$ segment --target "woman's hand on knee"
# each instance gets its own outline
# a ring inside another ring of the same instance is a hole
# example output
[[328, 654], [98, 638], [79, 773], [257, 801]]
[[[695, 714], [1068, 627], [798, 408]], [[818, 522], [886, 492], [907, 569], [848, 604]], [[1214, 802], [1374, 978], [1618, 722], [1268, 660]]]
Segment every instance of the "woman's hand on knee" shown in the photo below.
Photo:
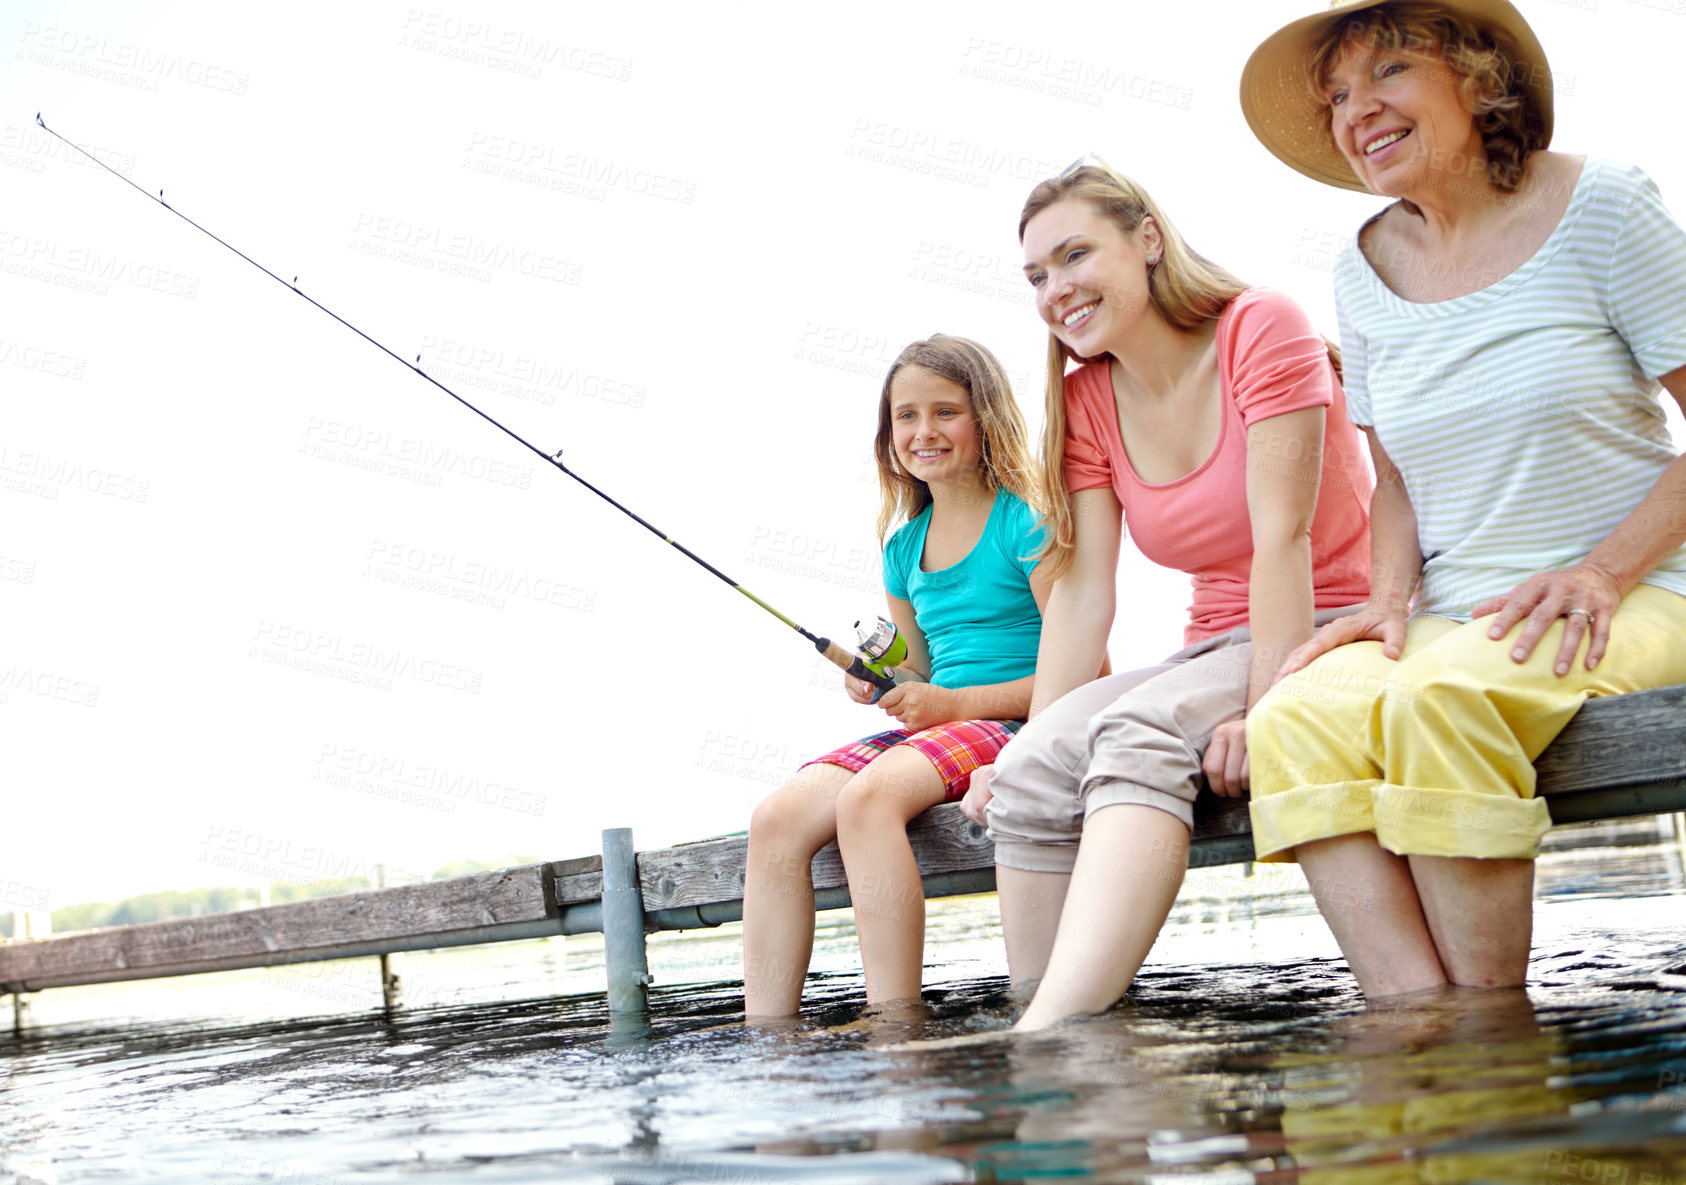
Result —
[[968, 789], [960, 801], [960, 810], [970, 820], [981, 825], [986, 825], [986, 808], [993, 796], [989, 786], [994, 773], [993, 764], [979, 767], [973, 771]]
[[1214, 731], [1202, 759], [1202, 767], [1209, 786], [1215, 794], [1230, 797], [1240, 797], [1248, 791], [1250, 770], [1246, 745], [1245, 720], [1233, 720], [1218, 725]]
[[1337, 618], [1318, 629], [1311, 640], [1290, 652], [1276, 673], [1275, 682], [1301, 670], [1329, 651], [1354, 642], [1372, 640], [1382, 642], [1385, 656], [1396, 661], [1401, 657], [1405, 643], [1407, 614], [1403, 610], [1385, 606], [1367, 605], [1357, 612]]
[[1526, 623], [1512, 645], [1511, 656], [1518, 664], [1527, 660], [1548, 628], [1560, 617], [1567, 619], [1554, 670], [1560, 677], [1568, 673], [1583, 637], [1591, 635], [1585, 662], [1587, 670], [1594, 670], [1606, 651], [1612, 618], [1623, 597], [1616, 580], [1610, 573], [1585, 562], [1563, 570], [1536, 574], [1503, 595], [1494, 597], [1473, 608], [1473, 618], [1494, 615], [1487, 634], [1493, 640], [1503, 639], [1520, 620]]

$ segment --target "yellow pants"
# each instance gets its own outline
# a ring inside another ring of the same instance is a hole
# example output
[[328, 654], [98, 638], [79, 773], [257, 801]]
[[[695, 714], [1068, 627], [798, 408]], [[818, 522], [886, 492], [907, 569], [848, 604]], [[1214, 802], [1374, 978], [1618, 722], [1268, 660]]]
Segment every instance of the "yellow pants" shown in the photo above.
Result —
[[1411, 619], [1403, 656], [1397, 663], [1384, 657], [1380, 642], [1357, 642], [1330, 652], [1271, 690], [1247, 716], [1254, 840], [1259, 860], [1292, 860], [1295, 845], [1346, 834], [1372, 832], [1383, 847], [1401, 855], [1532, 859], [1551, 821], [1544, 801], [1536, 798], [1533, 762], [1589, 698], [1686, 682], [1686, 597], [1642, 584], [1627, 596], [1614, 616], [1607, 653], [1594, 672], [1584, 669], [1585, 641], [1569, 674], [1559, 677], [1553, 670], [1566, 622], [1553, 623], [1526, 663], [1511, 660], [1512, 638], [1489, 639], [1490, 618], [1463, 624], [1441, 617]]

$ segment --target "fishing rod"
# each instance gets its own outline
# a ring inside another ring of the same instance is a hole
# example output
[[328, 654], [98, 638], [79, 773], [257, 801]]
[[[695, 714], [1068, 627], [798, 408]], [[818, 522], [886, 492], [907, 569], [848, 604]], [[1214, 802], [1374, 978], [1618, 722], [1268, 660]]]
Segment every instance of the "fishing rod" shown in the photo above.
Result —
[[[563, 461], [563, 450], [545, 452], [423, 370], [419, 353], [413, 364], [298, 288], [296, 275], [290, 283], [166, 202], [161, 189], [156, 196], [45, 124], [39, 111], [35, 120], [42, 129], [259, 270], [431, 384], [633, 520], [807, 639], [825, 658], [849, 674], [874, 685], [880, 694], [896, 686], [895, 676], [889, 670], [906, 655], [905, 640], [894, 637], [894, 626], [880, 618], [881, 628], [873, 632], [872, 661], [849, 652], [826, 637], [817, 636], [568, 467]], [[892, 631], [888, 643], [882, 639], [883, 625]]]

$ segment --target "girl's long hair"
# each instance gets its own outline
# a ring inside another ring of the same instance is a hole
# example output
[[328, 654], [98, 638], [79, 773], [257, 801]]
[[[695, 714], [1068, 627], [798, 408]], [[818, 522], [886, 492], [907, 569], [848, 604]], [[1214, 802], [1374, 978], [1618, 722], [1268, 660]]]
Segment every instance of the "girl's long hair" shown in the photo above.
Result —
[[[1020, 243], [1031, 219], [1050, 206], [1068, 199], [1082, 199], [1128, 234], [1133, 234], [1147, 216], [1156, 221], [1162, 238], [1161, 258], [1148, 272], [1149, 303], [1167, 323], [1188, 331], [1217, 318], [1229, 303], [1249, 286], [1226, 270], [1192, 250], [1144, 189], [1109, 169], [1089, 164], [1040, 183], [1030, 193], [1019, 219]], [[1075, 523], [1064, 471], [1066, 424], [1064, 391], [1067, 366], [1076, 356], [1050, 331], [1048, 345], [1045, 390], [1046, 415], [1042, 444], [1039, 503], [1048, 529], [1043, 556], [1054, 579], [1069, 567], [1075, 548]]]
[[891, 388], [896, 375], [906, 366], [916, 366], [960, 386], [968, 395], [980, 438], [980, 478], [989, 491], [1004, 489], [1036, 506], [1036, 481], [1025, 422], [1013, 396], [1007, 374], [995, 356], [978, 343], [962, 337], [940, 334], [910, 344], [899, 354], [884, 378], [879, 405], [875, 450], [881, 497], [877, 528], [881, 545], [894, 524], [914, 518], [933, 502], [928, 484], [905, 471], [894, 452]]

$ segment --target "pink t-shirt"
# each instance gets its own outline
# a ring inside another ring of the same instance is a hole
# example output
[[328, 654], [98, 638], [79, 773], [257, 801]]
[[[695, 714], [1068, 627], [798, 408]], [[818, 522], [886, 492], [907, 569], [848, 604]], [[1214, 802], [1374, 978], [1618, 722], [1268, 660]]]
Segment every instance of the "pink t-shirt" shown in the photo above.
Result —
[[1363, 602], [1369, 595], [1369, 502], [1374, 483], [1323, 342], [1302, 310], [1286, 295], [1267, 289], [1250, 289], [1233, 300], [1219, 317], [1216, 338], [1221, 387], [1226, 396], [1217, 446], [1201, 467], [1173, 482], [1152, 485], [1139, 479], [1128, 461], [1119, 426], [1108, 360], [1089, 364], [1065, 376], [1067, 485], [1071, 491], [1111, 486], [1121, 503], [1126, 530], [1143, 554], [1156, 563], [1192, 574], [1193, 595], [1184, 641], [1191, 643], [1246, 625], [1253, 545], [1246, 496], [1247, 428], [1255, 422], [1307, 407], [1327, 407], [1320, 489], [1311, 533], [1315, 606], [1320, 609]]

